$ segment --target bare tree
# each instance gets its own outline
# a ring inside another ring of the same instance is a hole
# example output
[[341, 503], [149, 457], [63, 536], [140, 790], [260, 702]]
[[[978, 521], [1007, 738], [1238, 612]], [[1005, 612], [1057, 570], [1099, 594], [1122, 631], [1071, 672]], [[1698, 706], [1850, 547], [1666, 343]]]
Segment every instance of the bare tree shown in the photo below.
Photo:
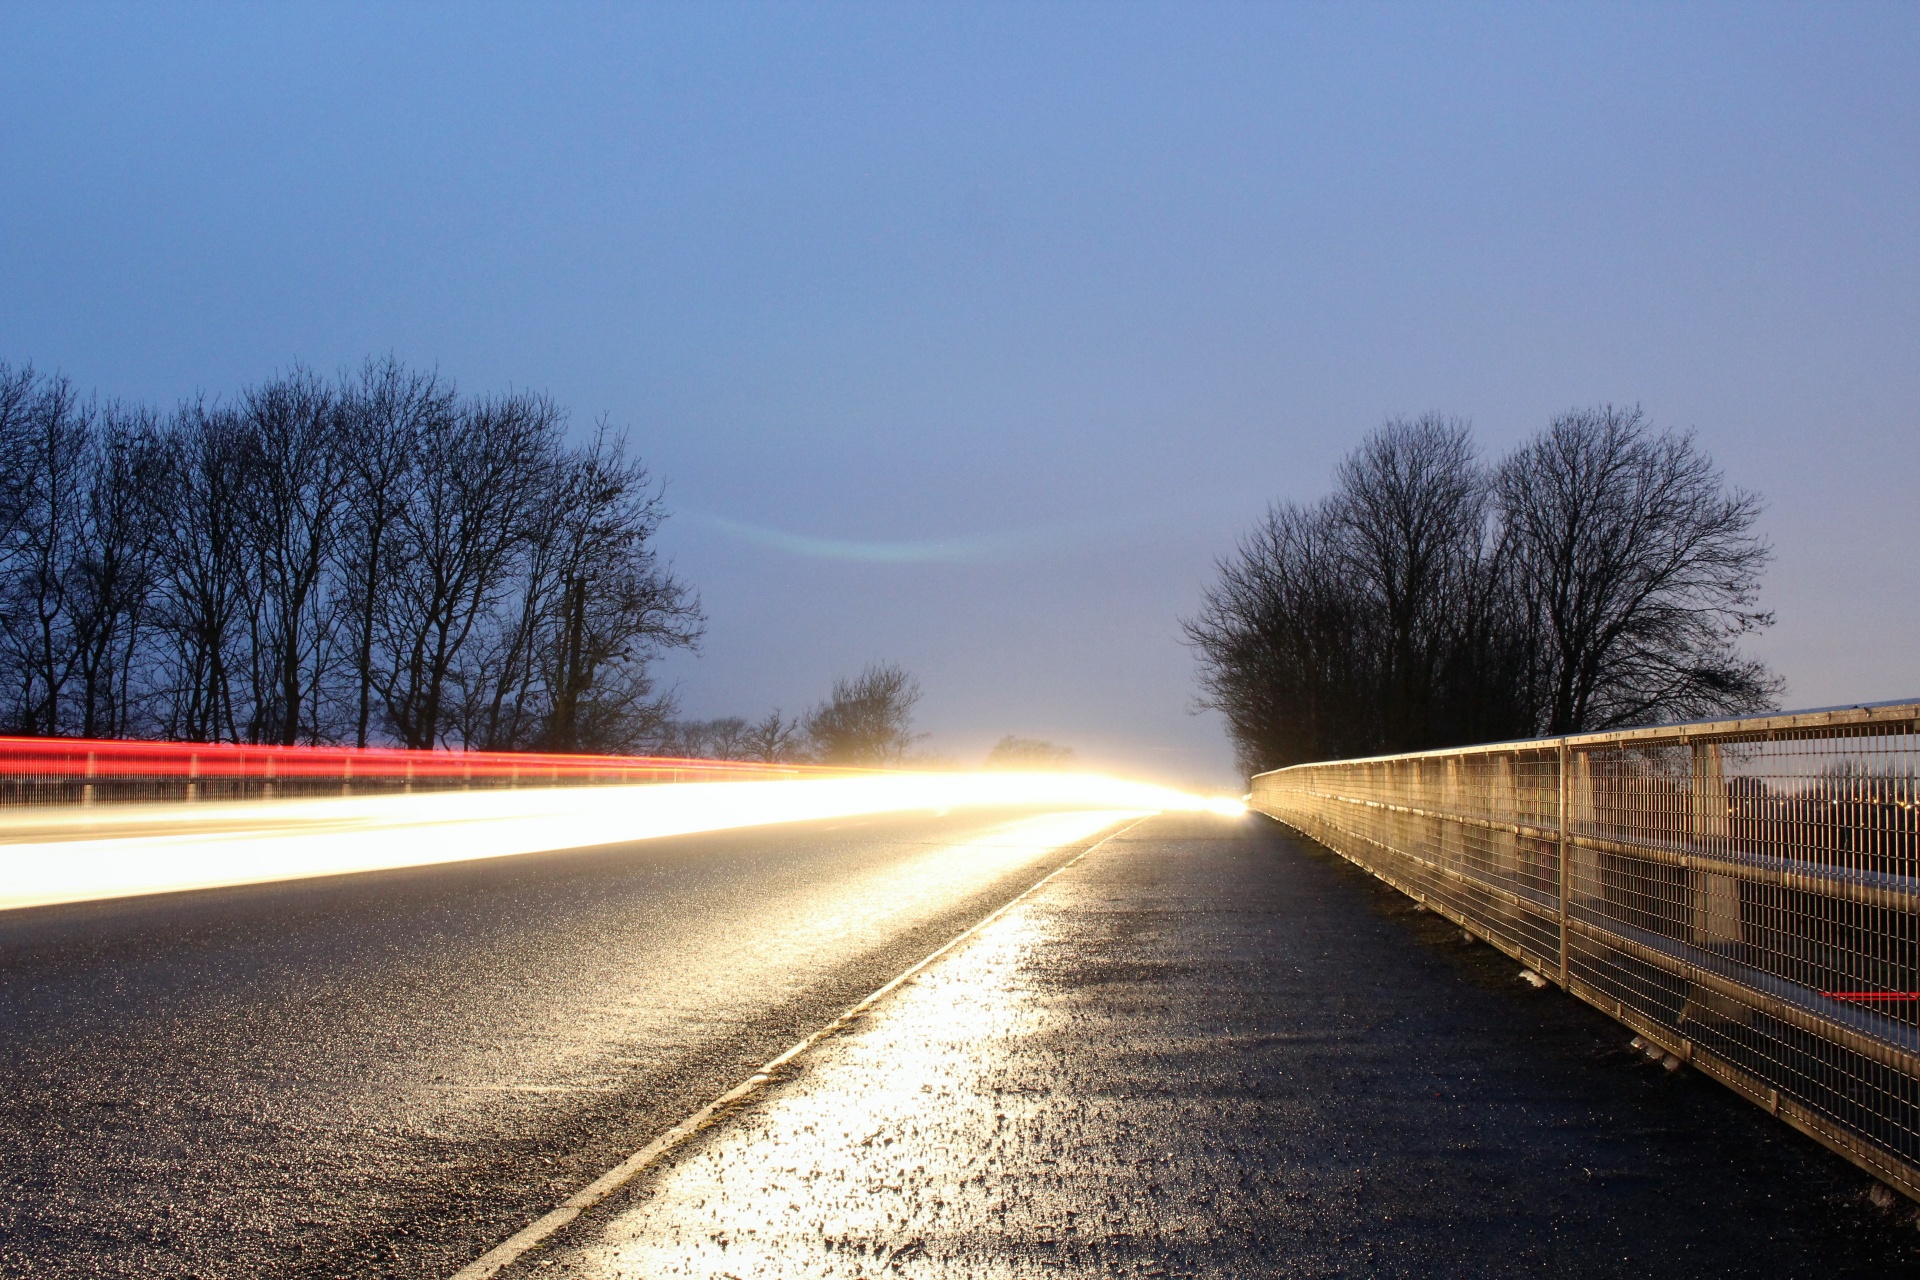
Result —
[[750, 741], [751, 725], [742, 717], [722, 717], [707, 723], [707, 733], [711, 745], [708, 753], [712, 758], [728, 760], [745, 760], [750, 758], [751, 745]]
[[156, 431], [150, 410], [80, 403], [69, 382], [0, 365], [0, 669], [6, 693], [5, 721], [19, 732], [95, 736], [128, 732], [144, 609], [151, 586], [152, 540], [145, 496], [151, 481]]
[[1366, 633], [1372, 646], [1370, 683], [1378, 696], [1379, 741], [1390, 750], [1418, 749], [1458, 737], [1459, 727], [1447, 722], [1454, 703], [1445, 687], [1458, 652], [1466, 599], [1484, 570], [1487, 524], [1485, 475], [1476, 458], [1466, 422], [1429, 413], [1416, 419], [1393, 419], [1372, 434], [1336, 469], [1336, 493], [1330, 504], [1346, 579], [1363, 593], [1371, 619]]
[[661, 754], [680, 757], [777, 763], [796, 761], [805, 758], [804, 726], [799, 718], [789, 718], [777, 709], [753, 723], [734, 715], [708, 720], [679, 720], [664, 724], [654, 745]]
[[58, 734], [65, 728], [62, 701], [75, 665], [72, 626], [77, 561], [83, 556], [89, 464], [96, 408], [82, 402], [65, 378], [34, 379], [28, 370], [26, 385], [15, 391], [8, 478], [10, 530], [0, 552], [0, 659], [9, 678], [12, 728], [23, 734]]
[[253, 651], [259, 672], [249, 739], [289, 745], [322, 737], [318, 697], [333, 640], [335, 560], [339, 531], [346, 515], [352, 477], [339, 395], [309, 371], [297, 366], [290, 373], [248, 390], [242, 397], [239, 416], [244, 452], [241, 508], [247, 542], [257, 564], [258, 600]]
[[157, 727], [164, 737], [196, 741], [235, 741], [240, 737], [241, 710], [235, 706], [234, 675], [247, 662], [243, 641], [253, 594], [251, 561], [240, 516], [243, 480], [243, 433], [233, 413], [196, 401], [182, 405], [166, 423], [149, 497], [157, 544], [157, 584], [152, 610], [160, 645], [154, 656]]
[[664, 728], [657, 742], [662, 754], [684, 758], [730, 760], [749, 760], [754, 758], [751, 734], [753, 726], [743, 717], [733, 716], [708, 720], [676, 721]]
[[444, 431], [458, 413], [455, 390], [435, 374], [409, 370], [391, 358], [367, 362], [343, 391], [341, 422], [342, 449], [349, 473], [348, 517], [342, 539], [341, 561], [352, 646], [353, 741], [359, 746], [368, 745], [376, 687], [375, 656], [376, 624], [392, 580], [399, 543], [397, 529], [418, 481], [420, 442], [427, 433]]
[[803, 753], [803, 725], [799, 718], [785, 718], [781, 710], [776, 708], [766, 716], [748, 726], [742, 738], [743, 759], [769, 763], [789, 762], [800, 759]]
[[26, 496], [23, 486], [28, 470], [27, 457], [39, 390], [39, 379], [30, 364], [17, 369], [0, 360], [0, 547], [10, 549], [24, 511]]
[[510, 590], [527, 521], [552, 463], [560, 414], [546, 399], [517, 393], [471, 404], [452, 419], [427, 423], [419, 442], [419, 477], [395, 523], [400, 543], [379, 620], [386, 663], [381, 675], [381, 692], [391, 726], [403, 745], [418, 748], [434, 746], [442, 731], [455, 664], [503, 593]]
[[649, 664], [663, 649], [696, 645], [703, 625], [696, 596], [658, 557], [654, 539], [666, 515], [658, 488], [605, 423], [580, 447], [565, 445], [563, 412], [539, 396], [515, 394], [462, 402], [437, 375], [412, 371], [387, 358], [329, 384], [303, 368], [249, 388], [228, 404], [189, 401], [163, 422], [148, 409], [82, 402], [67, 381], [0, 364], [0, 718], [18, 731], [42, 734], [144, 732], [201, 741], [460, 743], [469, 746], [634, 749], [657, 741], [674, 707], [651, 682]]
[[110, 405], [100, 415], [98, 433], [90, 444], [82, 551], [75, 564], [71, 637], [77, 684], [78, 719], [71, 726], [84, 738], [130, 735], [135, 726], [136, 686], [147, 635], [148, 605], [155, 586], [158, 553], [150, 495], [162, 482], [159, 425], [151, 409]]
[[696, 645], [703, 623], [696, 597], [659, 560], [652, 541], [666, 512], [642, 464], [626, 459], [624, 440], [602, 423], [587, 444], [556, 456], [544, 477], [545, 490], [525, 523], [515, 595], [497, 613], [459, 678], [464, 697], [481, 700], [468, 741], [501, 747], [536, 746], [553, 750], [634, 750], [657, 741], [671, 716], [671, 699], [655, 694], [647, 666], [663, 649]]
[[1071, 747], [1059, 746], [1047, 741], [1008, 735], [999, 740], [986, 756], [985, 767], [993, 769], [1038, 770], [1067, 768], [1075, 763], [1075, 752]]
[[666, 721], [668, 706], [654, 699], [645, 668], [663, 648], [693, 648], [705, 624], [694, 594], [660, 563], [652, 541], [664, 516], [660, 493], [652, 487], [645, 467], [624, 457], [624, 442], [602, 423], [591, 442], [565, 459], [557, 475], [554, 508], [563, 514], [552, 528], [552, 597], [542, 652], [548, 710], [541, 741], [550, 750], [577, 750], [586, 747], [631, 749]]
[[899, 763], [919, 736], [910, 732], [913, 708], [922, 694], [919, 685], [909, 673], [893, 663], [870, 664], [854, 679], [836, 679], [829, 697], [806, 718], [806, 733], [817, 758], [826, 763], [862, 766], [876, 766]]
[[1378, 705], [1368, 604], [1345, 577], [1340, 522], [1325, 505], [1313, 509], [1281, 504], [1216, 567], [1216, 578], [1203, 594], [1201, 608], [1182, 628], [1200, 658], [1201, 705], [1222, 711], [1241, 766], [1249, 774], [1299, 761], [1367, 754], [1379, 743]]
[[1752, 533], [1758, 500], [1732, 490], [1686, 436], [1652, 434], [1639, 413], [1605, 408], [1563, 416], [1489, 475], [1476, 463], [1465, 424], [1435, 416], [1387, 423], [1339, 466], [1334, 494], [1313, 508], [1278, 506], [1219, 568], [1185, 634], [1201, 660], [1202, 705], [1222, 710], [1242, 764], [1250, 773], [1298, 762], [1639, 723], [1664, 717], [1740, 712], [1770, 705], [1779, 682], [1733, 647], [1738, 636], [1771, 621], [1753, 605], [1767, 549]]
[[1781, 682], [1734, 648], [1737, 637], [1771, 623], [1771, 615], [1756, 608], [1757, 589], [1771, 550], [1752, 530], [1762, 504], [1755, 495], [1726, 488], [1721, 474], [1689, 435], [1652, 431], [1641, 410], [1606, 406], [1566, 414], [1504, 462], [1498, 476], [1498, 503], [1509, 536], [1513, 568], [1533, 623], [1542, 702], [1540, 729], [1551, 734], [1596, 730], [1665, 718], [1744, 713], [1772, 706]]

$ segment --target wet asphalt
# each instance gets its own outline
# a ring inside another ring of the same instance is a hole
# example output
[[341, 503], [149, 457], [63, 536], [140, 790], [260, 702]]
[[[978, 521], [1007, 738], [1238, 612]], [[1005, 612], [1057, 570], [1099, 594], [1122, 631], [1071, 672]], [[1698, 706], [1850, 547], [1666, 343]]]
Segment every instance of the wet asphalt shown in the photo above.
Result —
[[1323, 850], [1262, 819], [1158, 818], [1110, 841], [786, 1070], [769, 1090], [722, 1119], [509, 1271], [509, 1277], [819, 1277], [1218, 1276], [1888, 1277], [1920, 1274], [1920, 1238], [1911, 1204], [1876, 1208], [1870, 1178], [1712, 1082], [1685, 1070], [1670, 1074], [1628, 1047], [1629, 1032], [1564, 994], [1523, 985], [1518, 966]]
[[1006, 811], [850, 820], [648, 841], [622, 847], [0, 914], [0, 1277], [445, 1277], [1069, 857], [1079, 844], [1042, 841], [1029, 824], [1061, 821]]

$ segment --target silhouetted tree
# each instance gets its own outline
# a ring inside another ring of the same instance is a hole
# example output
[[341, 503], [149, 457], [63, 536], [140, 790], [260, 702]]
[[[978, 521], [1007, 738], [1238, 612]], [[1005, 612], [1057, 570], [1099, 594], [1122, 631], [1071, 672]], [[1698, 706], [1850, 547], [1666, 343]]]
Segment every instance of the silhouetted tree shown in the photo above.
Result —
[[1366, 687], [1376, 704], [1369, 714], [1379, 740], [1395, 749], [1415, 749], [1458, 738], [1465, 727], [1458, 722], [1468, 710], [1458, 684], [1461, 664], [1470, 661], [1466, 602], [1487, 572], [1487, 485], [1463, 421], [1427, 414], [1415, 420], [1393, 420], [1367, 438], [1336, 470], [1336, 489], [1327, 506], [1333, 525], [1329, 536], [1344, 587], [1358, 593], [1369, 672]]
[[256, 671], [249, 739], [288, 745], [322, 740], [320, 686], [336, 656], [337, 558], [353, 492], [354, 469], [348, 458], [353, 439], [338, 392], [298, 365], [291, 372], [245, 391], [238, 412], [241, 446], [241, 514], [248, 551], [256, 566], [257, 598], [252, 614], [251, 651]]
[[98, 409], [81, 401], [64, 378], [38, 379], [27, 369], [23, 378], [0, 376], [12, 399], [6, 424], [7, 536], [0, 551], [0, 656], [12, 691], [10, 720], [15, 733], [56, 734], [69, 728], [64, 701], [78, 661], [75, 630], [82, 561], [85, 557], [90, 490], [96, 463], [93, 446]]
[[1325, 505], [1306, 509], [1289, 504], [1273, 507], [1261, 524], [1241, 541], [1234, 555], [1217, 562], [1215, 580], [1203, 593], [1201, 610], [1182, 625], [1201, 662], [1202, 704], [1222, 711], [1241, 766], [1248, 774], [1299, 761], [1367, 754], [1381, 741], [1367, 602], [1344, 577], [1339, 521]]
[[894, 664], [878, 663], [867, 666], [856, 678], [835, 680], [830, 696], [806, 718], [806, 735], [816, 758], [825, 763], [861, 766], [878, 766], [899, 763], [919, 736], [910, 732], [913, 708], [922, 694], [916, 680], [902, 668]]
[[442, 432], [459, 411], [455, 390], [433, 373], [409, 370], [391, 357], [367, 362], [342, 393], [341, 436], [349, 477], [348, 517], [341, 535], [344, 607], [351, 633], [353, 742], [364, 747], [374, 726], [376, 628], [396, 576], [395, 567], [400, 551], [398, 525], [419, 480], [420, 440], [430, 432]]
[[659, 562], [652, 540], [665, 514], [645, 468], [624, 458], [624, 444], [603, 425], [588, 445], [564, 458], [557, 474], [554, 507], [562, 516], [549, 526], [547, 563], [552, 586], [539, 652], [546, 699], [542, 744], [552, 750], [631, 748], [656, 732], [670, 708], [653, 697], [646, 666], [663, 648], [693, 648], [704, 623], [691, 591]]
[[257, 632], [258, 568], [248, 545], [244, 502], [246, 454], [245, 430], [235, 412], [197, 401], [182, 405], [167, 422], [149, 495], [153, 535], [158, 545], [153, 615], [158, 642], [149, 656], [153, 720], [160, 736], [189, 741], [244, 741], [255, 717], [246, 700], [245, 673], [255, 664], [247, 642]]
[[802, 758], [804, 737], [803, 725], [799, 718], [784, 718], [780, 709], [776, 708], [766, 716], [748, 726], [743, 737], [744, 759], [768, 763], [796, 761]]
[[189, 401], [164, 420], [148, 409], [82, 401], [67, 381], [0, 364], [0, 722], [17, 733], [151, 735], [190, 740], [292, 743], [395, 739], [405, 744], [631, 750], [659, 737], [672, 703], [653, 691], [647, 665], [663, 648], [695, 645], [703, 622], [693, 592], [659, 562], [653, 543], [666, 513], [645, 469], [604, 422], [583, 446], [568, 447], [561, 410], [526, 393], [465, 400], [435, 374], [411, 371], [389, 357], [330, 384], [302, 367], [244, 390], [229, 403]]
[[1008, 735], [1000, 739], [988, 753], [985, 762], [986, 768], [1024, 770], [1055, 769], [1070, 767], [1075, 761], [1075, 752], [1071, 747], [1059, 746], [1047, 741]]
[[752, 727], [744, 717], [731, 716], [708, 720], [675, 721], [662, 728], [658, 747], [663, 754], [677, 757], [726, 760], [753, 760]]
[[1465, 424], [1435, 416], [1387, 423], [1339, 465], [1334, 493], [1315, 507], [1280, 506], [1221, 563], [1185, 633], [1199, 656], [1203, 704], [1223, 712], [1242, 767], [1251, 773], [1291, 763], [1642, 723], [1665, 717], [1744, 713], [1770, 705], [1780, 682], [1734, 649], [1735, 638], [1772, 620], [1752, 606], [1768, 551], [1751, 533], [1758, 501], [1725, 485], [1688, 436], [1651, 432], [1640, 413], [1603, 408], [1563, 416], [1489, 473], [1476, 461]]
[[392, 581], [378, 619], [386, 662], [379, 678], [389, 722], [403, 745], [420, 749], [434, 745], [443, 731], [455, 668], [486, 617], [512, 587], [516, 556], [550, 468], [560, 416], [550, 403], [538, 397], [515, 394], [472, 403], [450, 419], [429, 423], [419, 439], [418, 478], [395, 524], [399, 542]]
[[89, 449], [87, 492], [80, 554], [74, 567], [71, 639], [75, 666], [77, 719], [69, 718], [62, 725], [88, 738], [125, 736], [142, 727], [141, 687], [136, 684], [148, 635], [149, 610], [159, 564], [150, 496], [161, 485], [159, 424], [150, 409], [108, 405]]
[[623, 440], [603, 423], [584, 447], [554, 453], [544, 475], [545, 490], [524, 522], [516, 591], [491, 621], [461, 681], [486, 701], [483, 721], [468, 740], [509, 747], [532, 746], [558, 751], [636, 749], [661, 737], [672, 710], [670, 700], [656, 696], [646, 668], [664, 648], [693, 648], [704, 624], [690, 589], [660, 563], [652, 542], [665, 513], [644, 466], [625, 457]]
[[1738, 636], [1771, 624], [1772, 616], [1754, 607], [1769, 548], [1752, 532], [1761, 504], [1755, 495], [1726, 488], [1721, 474], [1688, 434], [1651, 431], [1642, 411], [1603, 407], [1564, 414], [1501, 465], [1496, 486], [1513, 572], [1532, 626], [1539, 730], [1553, 735], [1646, 723], [1655, 718], [1741, 714], [1773, 706], [1782, 682], [1734, 649]]

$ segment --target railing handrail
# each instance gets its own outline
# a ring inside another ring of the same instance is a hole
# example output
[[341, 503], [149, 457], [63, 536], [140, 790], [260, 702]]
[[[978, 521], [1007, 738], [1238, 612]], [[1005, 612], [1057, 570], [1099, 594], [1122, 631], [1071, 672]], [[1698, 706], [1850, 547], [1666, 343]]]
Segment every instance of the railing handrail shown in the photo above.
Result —
[[1565, 746], [1578, 748], [1613, 743], [1644, 745], [1666, 741], [1681, 743], [1764, 739], [1767, 735], [1871, 724], [1892, 731], [1903, 722], [1920, 729], [1920, 699], [1903, 699], [1772, 713], [1752, 717], [1667, 723], [1566, 735], [1507, 740], [1320, 761], [1306, 761], [1257, 774], [1256, 778], [1298, 769], [1380, 763], [1412, 759], [1535, 750], [1545, 752]]

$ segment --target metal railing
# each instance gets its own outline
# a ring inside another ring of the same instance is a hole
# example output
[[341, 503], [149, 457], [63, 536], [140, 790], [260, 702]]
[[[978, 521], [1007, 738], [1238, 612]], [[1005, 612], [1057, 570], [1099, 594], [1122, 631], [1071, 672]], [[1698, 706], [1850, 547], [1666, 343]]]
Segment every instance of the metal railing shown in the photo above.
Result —
[[848, 772], [812, 766], [650, 757], [323, 747], [249, 746], [179, 743], [0, 737], [0, 807], [128, 802], [211, 801], [486, 788], [621, 784], [790, 777]]
[[1920, 1200], [1920, 732], [1920, 704], [1904, 702], [1298, 766], [1256, 776], [1251, 805], [1325, 845], [1614, 1017], [1657, 1047], [1714, 1077], [1910, 1196]]

